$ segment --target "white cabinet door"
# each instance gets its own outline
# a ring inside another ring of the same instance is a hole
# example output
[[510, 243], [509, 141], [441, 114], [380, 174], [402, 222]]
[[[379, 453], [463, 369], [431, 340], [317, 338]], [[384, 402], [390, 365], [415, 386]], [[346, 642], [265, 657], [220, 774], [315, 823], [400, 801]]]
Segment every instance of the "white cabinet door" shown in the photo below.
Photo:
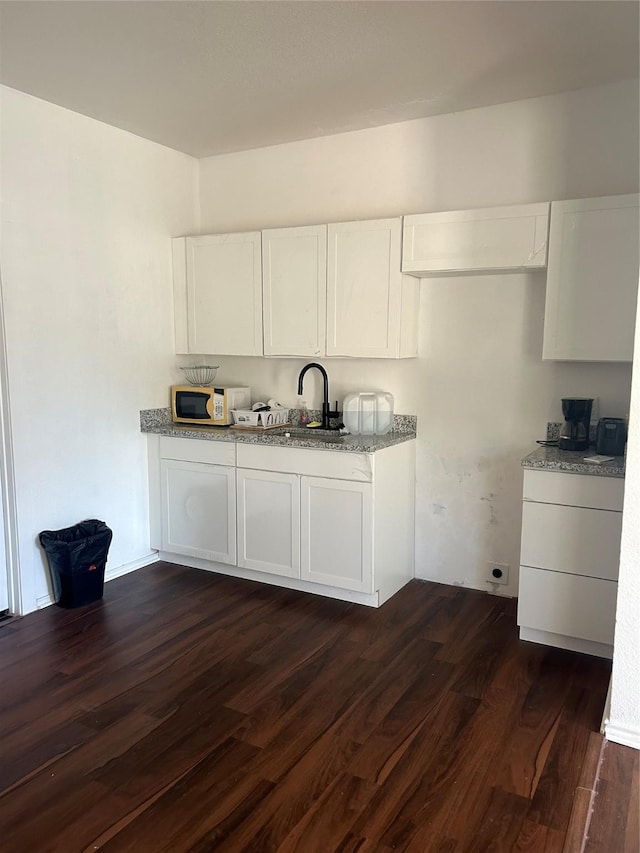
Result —
[[235, 469], [231, 467], [168, 459], [162, 459], [160, 463], [161, 519], [161, 531], [162, 549], [168, 552], [217, 561], [233, 565], [236, 561], [236, 524]]
[[401, 218], [330, 224], [328, 230], [327, 301], [327, 356], [378, 358], [414, 357], [417, 353], [418, 279], [400, 274]]
[[372, 488], [370, 484], [311, 477], [301, 477], [301, 579], [344, 589], [373, 593], [373, 543]]
[[237, 472], [238, 518], [238, 566], [287, 577], [300, 578], [300, 480], [299, 475], [238, 468]]
[[505, 207], [411, 215], [404, 216], [402, 270], [406, 273], [425, 276], [446, 272], [545, 268], [547, 261], [547, 240], [549, 224], [549, 202]]
[[261, 232], [244, 233], [178, 238], [174, 242], [174, 298], [176, 305], [176, 351], [200, 354], [262, 355], [262, 293], [261, 270]]
[[326, 265], [327, 225], [266, 230], [262, 232], [262, 253], [264, 354], [272, 356], [318, 356], [326, 354]]
[[639, 265], [639, 233], [638, 194], [556, 202], [551, 204], [551, 221], [544, 332], [543, 358], [553, 360], [632, 361]]

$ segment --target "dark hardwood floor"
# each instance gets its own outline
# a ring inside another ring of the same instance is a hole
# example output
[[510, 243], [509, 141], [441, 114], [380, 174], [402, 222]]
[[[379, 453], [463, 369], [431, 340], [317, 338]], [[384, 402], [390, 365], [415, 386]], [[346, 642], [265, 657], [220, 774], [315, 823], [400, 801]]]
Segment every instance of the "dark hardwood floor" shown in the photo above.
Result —
[[597, 853], [608, 850], [624, 853], [638, 853], [640, 847], [640, 752], [628, 747], [609, 742], [604, 742], [601, 757], [601, 762], [595, 786], [592, 811], [587, 826], [587, 833], [585, 841], [585, 853]]
[[[597, 764], [593, 757], [610, 674], [610, 662], [518, 641], [514, 601], [467, 590], [414, 581], [378, 610], [159, 563], [107, 584], [103, 601], [75, 611], [55, 607], [0, 625], [1, 718], [0, 843], [5, 851], [118, 851], [196, 853], [207, 851], [273, 851], [302, 853], [419, 851], [563, 851], [576, 792]], [[617, 848], [600, 846], [592, 819], [589, 853], [613, 853]], [[618, 773], [615, 763], [602, 785]]]

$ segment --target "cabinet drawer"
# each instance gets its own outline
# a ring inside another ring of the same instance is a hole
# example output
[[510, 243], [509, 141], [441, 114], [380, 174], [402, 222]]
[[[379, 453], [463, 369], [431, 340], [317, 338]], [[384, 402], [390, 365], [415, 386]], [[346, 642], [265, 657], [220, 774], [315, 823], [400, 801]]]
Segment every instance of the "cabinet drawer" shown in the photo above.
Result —
[[617, 586], [614, 581], [583, 577], [522, 566], [520, 570], [518, 613], [518, 624], [521, 626], [611, 645], [614, 638]]
[[521, 547], [521, 565], [616, 581], [618, 576], [622, 514], [617, 512], [541, 503], [524, 502]]
[[234, 466], [236, 457], [235, 443], [229, 442], [191, 439], [165, 436], [161, 436], [159, 442], [159, 454], [161, 459], [170, 459], [182, 461]]
[[373, 474], [372, 454], [365, 454], [296, 448], [268, 447], [260, 447], [252, 445], [237, 445], [237, 467], [279, 472], [290, 472], [302, 475], [315, 476], [371, 483]]
[[524, 475], [523, 496], [524, 500], [591, 508], [623, 511], [624, 479], [616, 478], [551, 471], [525, 470]]

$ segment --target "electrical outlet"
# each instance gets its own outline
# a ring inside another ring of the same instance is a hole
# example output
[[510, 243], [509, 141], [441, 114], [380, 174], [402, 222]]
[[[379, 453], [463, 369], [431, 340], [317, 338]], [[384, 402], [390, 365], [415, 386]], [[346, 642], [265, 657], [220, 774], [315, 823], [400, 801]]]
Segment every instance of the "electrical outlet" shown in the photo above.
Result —
[[487, 565], [487, 573], [486, 578], [487, 582], [494, 584], [500, 584], [504, 585], [508, 584], [509, 570], [509, 565], [496, 562], [489, 562]]

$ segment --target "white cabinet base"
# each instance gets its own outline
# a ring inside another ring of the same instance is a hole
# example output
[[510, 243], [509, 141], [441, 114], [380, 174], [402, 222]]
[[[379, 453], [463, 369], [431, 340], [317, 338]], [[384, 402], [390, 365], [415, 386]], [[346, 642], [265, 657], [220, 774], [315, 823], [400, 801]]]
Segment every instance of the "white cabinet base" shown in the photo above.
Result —
[[[152, 546], [158, 548], [160, 560], [378, 608], [414, 577], [414, 523], [415, 441], [407, 441], [371, 454], [211, 442], [149, 435], [150, 530]], [[211, 552], [209, 516], [221, 516], [229, 501], [228, 521], [233, 523], [234, 556]], [[205, 506], [199, 503], [181, 515], [184, 491], [201, 489], [201, 480], [207, 486]], [[166, 538], [168, 509], [177, 514], [177, 536]], [[218, 482], [223, 471], [228, 490], [209, 499], [212, 481]], [[179, 472], [175, 489], [165, 486], [168, 472]], [[308, 524], [301, 524], [300, 499], [303, 494]], [[306, 557], [301, 571], [301, 553]]]
[[217, 573], [232, 577], [268, 584], [349, 602], [377, 608], [403, 587], [408, 582], [406, 578], [402, 580], [396, 588], [385, 587], [384, 592], [378, 591], [368, 594], [296, 579], [226, 565], [217, 562], [186, 556], [177, 556], [169, 552], [159, 551], [158, 556], [161, 561]]
[[623, 490], [623, 482], [612, 478], [561, 472], [525, 470], [517, 621], [522, 639], [611, 659], [614, 638]]
[[612, 659], [614, 646], [610, 645], [540, 630], [522, 627], [520, 630], [520, 639], [525, 641], [538, 643], [544, 645], [565, 649], [608, 659]]

